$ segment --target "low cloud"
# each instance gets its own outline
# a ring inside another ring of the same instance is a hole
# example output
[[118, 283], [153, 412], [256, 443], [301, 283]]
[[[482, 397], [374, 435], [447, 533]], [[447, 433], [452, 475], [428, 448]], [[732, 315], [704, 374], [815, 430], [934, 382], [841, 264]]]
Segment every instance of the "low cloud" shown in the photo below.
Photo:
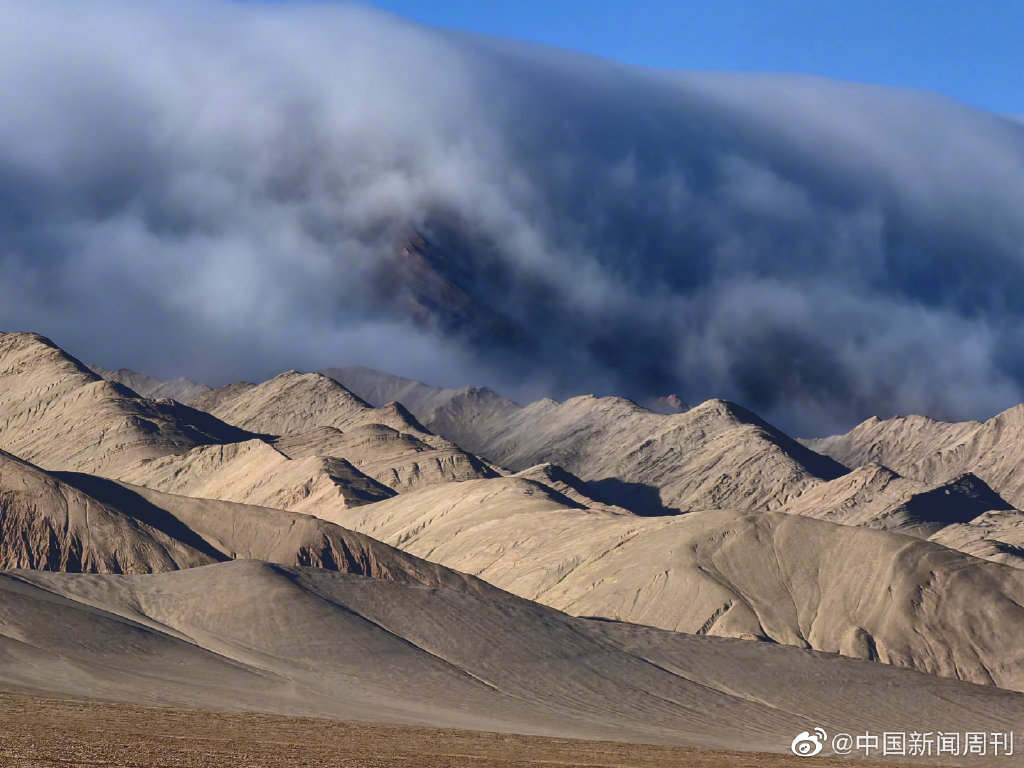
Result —
[[[1024, 125], [932, 95], [803, 77], [680, 73], [644, 70], [577, 54], [428, 28], [354, 5], [33, 1], [0, 1], [0, 326], [41, 331], [88, 361], [210, 381], [265, 377], [284, 369], [362, 363], [441, 384], [487, 383], [519, 399], [593, 391], [643, 398], [675, 391], [689, 402], [715, 396], [735, 399], [788, 429], [808, 435], [843, 428], [867, 416], [917, 412], [953, 419], [985, 417], [1024, 399], [1024, 216]], [[500, 329], [481, 332], [410, 311], [396, 296], [395, 247], [407, 232], [420, 232], [446, 253], [445, 273]]]

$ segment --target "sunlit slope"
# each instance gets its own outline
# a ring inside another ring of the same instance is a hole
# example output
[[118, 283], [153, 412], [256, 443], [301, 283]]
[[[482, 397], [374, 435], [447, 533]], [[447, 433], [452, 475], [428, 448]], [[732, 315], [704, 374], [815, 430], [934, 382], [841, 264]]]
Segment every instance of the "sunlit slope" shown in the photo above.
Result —
[[1024, 571], [984, 561], [924, 540], [885, 531], [830, 523], [794, 514], [713, 510], [659, 518], [645, 518], [578, 506], [562, 495], [527, 479], [505, 478], [438, 487], [338, 513], [331, 519], [418, 555], [480, 577], [517, 594], [578, 615], [599, 616], [688, 632], [767, 640], [880, 661], [962, 679], [1012, 688], [1024, 688], [1024, 664], [1019, 641], [1024, 628]]

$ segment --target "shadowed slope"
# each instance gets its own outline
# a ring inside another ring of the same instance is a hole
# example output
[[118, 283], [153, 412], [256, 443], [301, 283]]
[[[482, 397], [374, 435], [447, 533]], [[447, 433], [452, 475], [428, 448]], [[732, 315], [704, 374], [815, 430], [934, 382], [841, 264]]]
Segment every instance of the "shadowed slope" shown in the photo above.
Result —
[[[599, 398], [584, 396], [558, 403], [547, 399], [534, 403], [501, 422], [481, 426], [487, 447], [481, 453], [490, 460], [518, 471], [545, 461], [561, 466], [586, 481], [616, 483], [655, 491], [660, 504], [667, 508], [688, 509], [713, 508], [770, 509], [778, 507], [823, 480], [830, 480], [847, 472], [842, 466], [803, 447], [746, 410], [729, 402], [712, 400], [684, 413], [671, 415], [656, 414], [622, 398]], [[607, 500], [628, 507], [631, 501], [628, 493]]]
[[367, 537], [312, 516], [221, 501], [177, 496], [81, 473], [47, 473], [0, 451], [0, 567], [95, 573], [143, 573], [172, 571], [234, 559], [258, 559], [286, 565], [305, 565], [416, 584], [441, 585], [487, 594], [505, 594], [485, 583], [398, 550]]
[[882, 465], [871, 463], [831, 482], [815, 487], [783, 507], [782, 511], [849, 525], [862, 525], [926, 538], [949, 525], [966, 523], [991, 510], [1007, 510], [1013, 507], [974, 475], [966, 474], [948, 483], [936, 486], [903, 477]]
[[75, 486], [5, 453], [0, 451], [0, 569], [27, 568], [61, 571], [108, 573], [143, 573], [209, 564], [227, 558], [165, 512], [145, 503], [133, 505], [132, 514], [127, 514], [119, 504], [102, 501]]

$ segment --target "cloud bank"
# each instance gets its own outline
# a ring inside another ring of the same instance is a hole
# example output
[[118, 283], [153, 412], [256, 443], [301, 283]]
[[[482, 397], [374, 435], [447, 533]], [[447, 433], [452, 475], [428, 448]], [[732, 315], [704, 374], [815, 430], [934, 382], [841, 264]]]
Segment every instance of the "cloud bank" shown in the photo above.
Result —
[[[91, 362], [219, 383], [236, 378], [263, 378], [284, 369], [360, 363], [446, 385], [485, 383], [517, 398], [593, 391], [642, 398], [676, 392], [687, 400], [729, 397], [798, 434], [824, 433], [873, 415], [920, 412], [943, 418], [986, 417], [1024, 398], [1024, 125], [928, 94], [801, 77], [651, 71], [562, 51], [426, 28], [366, 8], [332, 5], [0, 0], [0, 327], [38, 330]], [[441, 274], [488, 316], [483, 330], [408, 312], [407, 276], [394, 252], [407, 232], [420, 232], [446, 255]]]

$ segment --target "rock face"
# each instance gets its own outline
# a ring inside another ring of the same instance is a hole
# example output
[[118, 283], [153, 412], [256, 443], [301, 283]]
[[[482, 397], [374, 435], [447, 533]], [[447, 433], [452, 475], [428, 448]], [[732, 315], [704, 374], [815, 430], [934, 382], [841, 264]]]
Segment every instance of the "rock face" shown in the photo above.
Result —
[[104, 379], [124, 385], [146, 398], [155, 399], [169, 398], [187, 404], [196, 399], [207, 395], [212, 391], [210, 387], [185, 378], [179, 378], [167, 381], [126, 369], [110, 370], [94, 365], [88, 365], [90, 370]]
[[176, 402], [147, 400], [120, 384], [105, 381], [44, 337], [26, 333], [0, 333], [0, 448], [46, 468], [84, 471], [116, 476], [121, 469], [142, 459], [182, 452], [199, 445], [244, 440], [252, 435]]
[[129, 515], [116, 506], [110, 505], [47, 473], [4, 452], [0, 452], [0, 569], [22, 568], [91, 573], [144, 573], [203, 565], [228, 559], [165, 515]]
[[1016, 507], [1024, 507], [1024, 473], [1019, 471], [1021, 447], [1024, 443], [1024, 405], [1018, 405], [984, 422], [945, 423], [920, 416], [900, 417], [884, 420], [873, 418], [862, 423], [847, 434], [802, 441], [815, 450], [825, 453], [851, 467], [877, 461], [908, 477], [934, 484], [944, 483], [970, 471]]
[[810, 721], [832, 731], [914, 730], [922, 719], [935, 729], [962, 731], [965, 711], [976, 730], [1003, 732], [1024, 728], [1024, 697], [1018, 694], [786, 647], [680, 635], [645, 627], [581, 620], [505, 595], [397, 583], [314, 569], [241, 561], [157, 575], [119, 577], [19, 571], [0, 575], [0, 687], [50, 696], [101, 697], [144, 703], [195, 706], [601, 739], [687, 744], [782, 752]]
[[642, 518], [567, 504], [564, 495], [524, 478], [504, 478], [437, 487], [342, 512], [334, 520], [415, 554], [476, 575], [514, 593], [578, 615], [603, 617], [693, 633], [763, 640], [872, 659], [965, 680], [1019, 689], [1024, 688], [1024, 661], [1016, 651], [1024, 624], [1024, 571], [983, 561], [924, 540], [884, 531], [834, 524], [794, 514], [716, 510], [662, 518]]

